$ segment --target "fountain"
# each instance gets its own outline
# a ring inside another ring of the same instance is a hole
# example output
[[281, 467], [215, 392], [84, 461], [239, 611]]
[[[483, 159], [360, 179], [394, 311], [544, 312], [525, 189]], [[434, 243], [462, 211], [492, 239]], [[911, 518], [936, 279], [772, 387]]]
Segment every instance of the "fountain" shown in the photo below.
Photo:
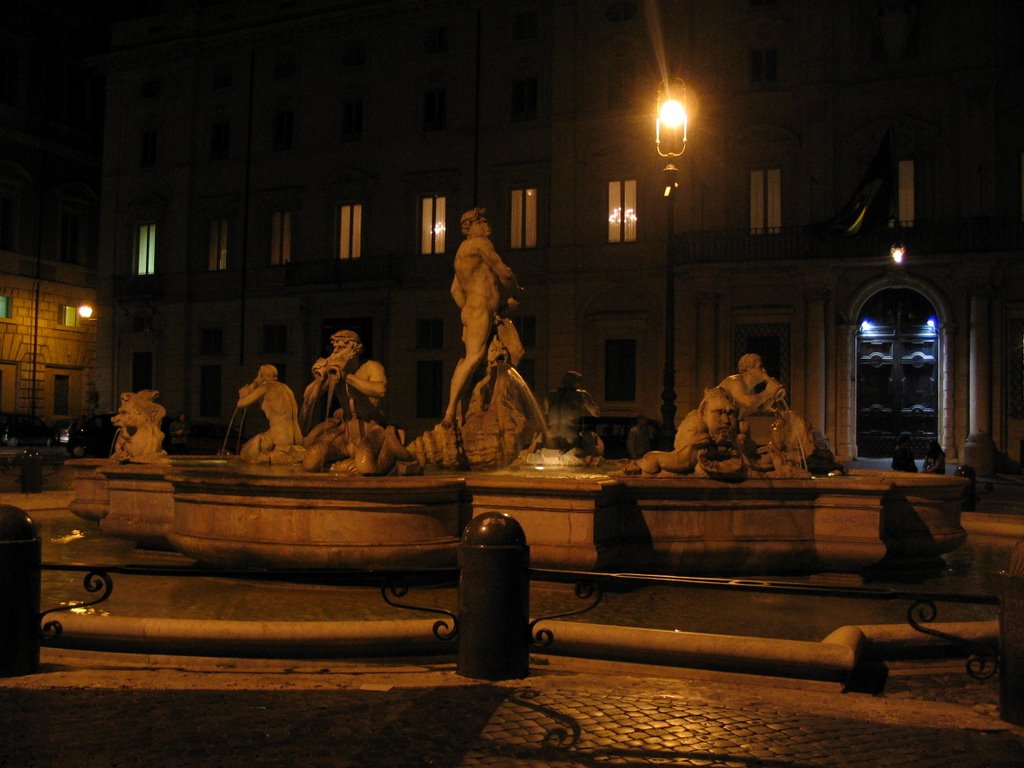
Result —
[[333, 353], [317, 361], [300, 410], [292, 393], [266, 365], [239, 394], [240, 409], [260, 402], [271, 428], [248, 441], [239, 456], [165, 457], [146, 444], [133, 454], [130, 441], [152, 433], [155, 392], [122, 395], [123, 450], [109, 461], [77, 459], [73, 513], [98, 522], [101, 530], [148, 547], [173, 549], [204, 563], [245, 567], [395, 569], [454, 567], [461, 534], [470, 518], [496, 511], [515, 516], [527, 535], [533, 567], [673, 573], [858, 572], [882, 563], [933, 560], [964, 542], [960, 514], [965, 478], [890, 472], [844, 473], [821, 438], [787, 407], [783, 387], [765, 372], [756, 354], [740, 358], [739, 372], [713, 387], [680, 424], [672, 451], [653, 451], [628, 464], [601, 462], [592, 445], [552, 433], [532, 392], [514, 368], [523, 352], [510, 315], [523, 294], [512, 272], [494, 250], [482, 208], [463, 215], [464, 240], [456, 255], [452, 294], [461, 309], [466, 350], [453, 375], [450, 401], [442, 422], [408, 443], [382, 412], [388, 382], [382, 365], [362, 358], [359, 335], [342, 328], [332, 337]]

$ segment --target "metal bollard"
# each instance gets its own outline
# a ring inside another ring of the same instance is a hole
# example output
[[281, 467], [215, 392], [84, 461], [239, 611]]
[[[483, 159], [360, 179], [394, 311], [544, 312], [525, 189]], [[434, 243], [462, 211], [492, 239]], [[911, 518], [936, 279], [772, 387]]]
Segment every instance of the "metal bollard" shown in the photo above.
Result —
[[30, 674], [38, 671], [40, 646], [39, 612], [41, 543], [34, 523], [24, 510], [10, 505], [0, 505], [0, 678]]
[[1002, 573], [1002, 590], [999, 621], [1000, 635], [999, 683], [1000, 687], [1000, 715], [1003, 720], [1018, 725], [1024, 725], [1024, 541], [1020, 541], [1012, 551], [1008, 570]]
[[22, 455], [21, 489], [23, 493], [38, 493], [42, 492], [43, 480], [42, 481], [43, 467], [43, 462], [41, 452], [33, 449], [27, 449]]
[[459, 549], [460, 576], [459, 587], [457, 673], [466, 677], [489, 680], [517, 679], [527, 677], [529, 669], [529, 550], [523, 530], [515, 519], [506, 514], [486, 513], [471, 520], [465, 529]]

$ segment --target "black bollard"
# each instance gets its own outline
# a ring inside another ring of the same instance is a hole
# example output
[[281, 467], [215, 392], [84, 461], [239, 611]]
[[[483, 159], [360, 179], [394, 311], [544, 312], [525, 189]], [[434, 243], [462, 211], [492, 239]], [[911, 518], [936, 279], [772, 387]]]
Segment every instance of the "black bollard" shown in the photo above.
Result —
[[515, 519], [506, 514], [486, 513], [473, 519], [466, 527], [459, 550], [460, 575], [459, 588], [457, 674], [476, 679], [497, 680], [526, 678], [529, 670], [529, 550], [523, 530]]
[[41, 453], [33, 449], [27, 449], [22, 455], [21, 489], [23, 493], [41, 493], [43, 483], [42, 478], [43, 462]]
[[1018, 725], [1024, 725], [1024, 541], [1020, 541], [1011, 553], [1009, 569], [1002, 574], [1002, 590], [999, 621], [1000, 639], [999, 681], [1000, 685], [1000, 716], [1004, 721]]
[[41, 544], [34, 523], [24, 510], [10, 505], [0, 505], [0, 678], [30, 674], [38, 671], [40, 647], [39, 613]]

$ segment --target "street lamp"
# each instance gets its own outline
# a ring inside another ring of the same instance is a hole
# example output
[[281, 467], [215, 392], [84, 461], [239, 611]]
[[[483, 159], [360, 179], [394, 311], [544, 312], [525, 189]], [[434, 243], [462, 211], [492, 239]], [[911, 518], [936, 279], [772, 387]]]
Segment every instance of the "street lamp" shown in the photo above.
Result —
[[[675, 193], [678, 189], [678, 167], [671, 162], [664, 166], [664, 196], [666, 200], [665, 308], [663, 386], [661, 413], [661, 426], [658, 438], [659, 448], [666, 450], [671, 449], [674, 440], [676, 408], [675, 403], [675, 309], [674, 268], [671, 243], [674, 232], [674, 203]], [[667, 158], [680, 157], [685, 151], [687, 143], [688, 116], [686, 106], [685, 84], [680, 79], [665, 79], [659, 86], [657, 97], [657, 112], [655, 128], [655, 143], [659, 156]]]

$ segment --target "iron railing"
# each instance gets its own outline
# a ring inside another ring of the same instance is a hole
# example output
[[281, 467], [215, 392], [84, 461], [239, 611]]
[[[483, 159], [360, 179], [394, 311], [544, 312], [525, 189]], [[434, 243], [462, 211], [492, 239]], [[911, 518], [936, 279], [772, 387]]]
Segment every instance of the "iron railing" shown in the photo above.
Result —
[[[599, 605], [608, 589], [629, 586], [659, 586], [866, 600], [910, 601], [906, 613], [907, 623], [918, 632], [943, 639], [967, 650], [966, 672], [978, 681], [992, 677], [998, 669], [999, 649], [986, 643], [952, 635], [929, 626], [938, 616], [938, 603], [1000, 606], [999, 597], [982, 594], [912, 591], [882, 587], [810, 584], [769, 579], [618, 573], [532, 568], [527, 571], [530, 581], [573, 583], [575, 597], [588, 601], [583, 607], [535, 618], [528, 626], [533, 647], [541, 650], [554, 642], [554, 631], [550, 627], [536, 628], [543, 622], [589, 612]], [[62, 627], [56, 613], [95, 606], [106, 600], [113, 592], [113, 575], [235, 578], [252, 580], [295, 581], [323, 585], [377, 587], [386, 604], [402, 609], [427, 612], [445, 616], [433, 624], [433, 633], [438, 639], [453, 640], [459, 635], [458, 617], [453, 611], [401, 602], [412, 585], [440, 586], [457, 583], [459, 573], [456, 569], [402, 571], [366, 571], [318, 569], [249, 569], [182, 566], [98, 565], [41, 563], [42, 571], [84, 572], [83, 587], [87, 593], [99, 595], [87, 601], [73, 601], [40, 612], [40, 630], [43, 642], [53, 641], [62, 633]]]

